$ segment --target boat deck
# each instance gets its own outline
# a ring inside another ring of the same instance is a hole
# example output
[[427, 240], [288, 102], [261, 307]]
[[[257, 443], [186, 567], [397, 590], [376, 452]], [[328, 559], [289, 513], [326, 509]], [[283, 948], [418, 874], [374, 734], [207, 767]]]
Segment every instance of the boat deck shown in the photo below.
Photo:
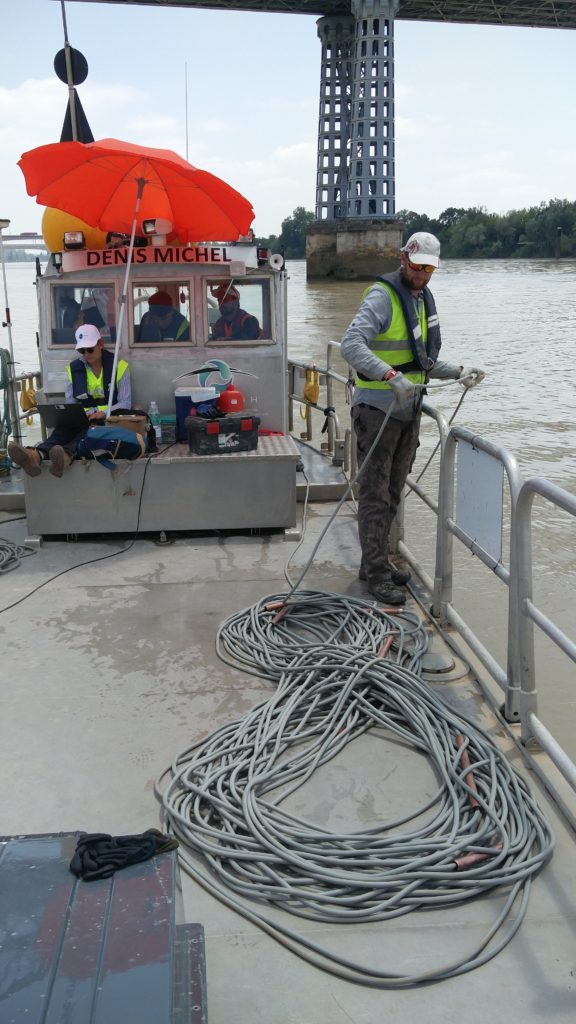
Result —
[[[270, 683], [221, 663], [215, 652], [216, 629], [226, 617], [268, 595], [286, 591], [285, 564], [292, 554], [290, 576], [296, 580], [334, 506], [325, 502], [310, 506], [304, 544], [299, 548], [281, 532], [181, 534], [161, 544], [156, 536], [85, 537], [75, 544], [51, 539], [1, 578], [2, 700], [3, 833], [11, 835], [82, 831], [129, 834], [159, 825], [154, 782], [179, 753], [227, 722], [235, 721], [271, 695]], [[209, 1024], [375, 1024], [379, 1021], [484, 1024], [487, 1019], [572, 1024], [576, 1013], [575, 940], [576, 922], [576, 863], [573, 833], [550, 804], [535, 775], [527, 769], [509, 731], [482, 694], [466, 663], [433, 631], [433, 649], [445, 669], [425, 673], [425, 679], [450, 706], [472, 718], [498, 742], [530, 784], [558, 837], [554, 856], [533, 883], [526, 919], [514, 939], [495, 959], [469, 974], [420, 988], [389, 992], [352, 984], [311, 967], [183, 875], [185, 918], [205, 926]], [[290, 800], [295, 812], [331, 829], [365, 827], [405, 811], [434, 790], [433, 774], [423, 757], [403, 745], [364, 734], [318, 771]], [[504, 897], [498, 893], [446, 910], [413, 914], [384, 923], [329, 926], [263, 908], [269, 916], [355, 960], [392, 970], [418, 972], [453, 959], [485, 933]], [[324, 541], [305, 580], [305, 587], [359, 596], [357, 535], [353, 511], [343, 510]], [[10, 521], [16, 512], [0, 512], [0, 537], [22, 544], [28, 532], [26, 520]]]

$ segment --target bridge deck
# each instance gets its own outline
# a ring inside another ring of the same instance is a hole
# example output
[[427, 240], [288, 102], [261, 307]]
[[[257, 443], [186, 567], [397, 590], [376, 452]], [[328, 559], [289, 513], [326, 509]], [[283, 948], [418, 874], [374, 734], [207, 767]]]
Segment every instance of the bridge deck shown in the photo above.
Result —
[[[400, 20], [413, 20], [556, 28], [576, 28], [576, 3], [570, 0], [479, 0], [400, 0], [396, 18]], [[170, 7], [197, 7], [207, 9], [240, 10], [261, 12], [309, 14], [319, 17], [325, 15], [347, 16], [351, 14], [352, 0], [170, 0]], [[139, 5], [156, 6], [160, 0], [103, 0], [110, 3], [131, 3]]]

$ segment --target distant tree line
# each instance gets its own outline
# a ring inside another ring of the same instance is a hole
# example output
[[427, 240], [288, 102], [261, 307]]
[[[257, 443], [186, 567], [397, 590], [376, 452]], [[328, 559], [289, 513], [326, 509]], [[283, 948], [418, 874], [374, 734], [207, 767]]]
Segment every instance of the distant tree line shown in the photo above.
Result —
[[[403, 241], [416, 231], [429, 231], [438, 237], [442, 245], [442, 256], [448, 258], [513, 258], [576, 257], [576, 202], [556, 199], [522, 210], [514, 210], [504, 214], [490, 214], [483, 207], [463, 208], [448, 207], [436, 219], [410, 210], [400, 210], [396, 218], [404, 224]], [[280, 235], [257, 239], [258, 243], [284, 255], [288, 259], [304, 259], [306, 250], [306, 228], [315, 221], [314, 214], [298, 206], [282, 223]]]
[[[404, 224], [403, 241], [416, 231], [429, 231], [438, 237], [442, 245], [442, 256], [448, 258], [509, 258], [576, 257], [576, 202], [555, 199], [526, 209], [509, 211], [505, 214], [490, 214], [482, 207], [463, 208], [449, 207], [436, 218], [405, 209], [398, 212], [396, 219]], [[282, 223], [280, 234], [257, 238], [256, 243], [273, 251], [282, 253], [286, 259], [305, 259], [307, 229], [315, 220], [315, 214], [299, 205]], [[5, 242], [5, 255], [8, 260], [34, 260], [35, 256], [19, 250], [11, 250]]]
[[300, 206], [294, 210], [292, 215], [288, 217], [282, 222], [280, 234], [256, 239], [257, 244], [269, 248], [272, 252], [282, 253], [286, 259], [304, 259], [306, 254], [306, 230], [315, 220], [314, 212], [306, 211], [304, 207]]
[[[11, 248], [8, 244], [4, 243], [4, 258], [6, 262], [34, 262], [36, 258], [36, 254], [16, 248]], [[41, 259], [45, 259], [47, 254], [41, 250], [40, 255]]]
[[429, 231], [438, 237], [442, 245], [442, 256], [450, 258], [498, 258], [576, 256], [576, 202], [556, 199], [527, 209], [511, 211], [505, 214], [490, 214], [483, 207], [463, 208], [448, 207], [437, 219], [408, 210], [401, 210], [396, 217], [405, 224], [404, 241], [415, 231]]

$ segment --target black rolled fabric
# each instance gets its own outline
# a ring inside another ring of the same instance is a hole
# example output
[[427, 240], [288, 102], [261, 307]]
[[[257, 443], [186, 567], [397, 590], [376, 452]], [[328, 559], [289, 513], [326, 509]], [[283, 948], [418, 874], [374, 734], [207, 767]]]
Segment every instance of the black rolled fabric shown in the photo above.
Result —
[[70, 871], [84, 881], [89, 881], [111, 877], [115, 872], [129, 865], [149, 859], [157, 854], [176, 849], [179, 845], [176, 839], [153, 828], [147, 830], [141, 834], [115, 837], [104, 833], [80, 834], [74, 855], [70, 863]]

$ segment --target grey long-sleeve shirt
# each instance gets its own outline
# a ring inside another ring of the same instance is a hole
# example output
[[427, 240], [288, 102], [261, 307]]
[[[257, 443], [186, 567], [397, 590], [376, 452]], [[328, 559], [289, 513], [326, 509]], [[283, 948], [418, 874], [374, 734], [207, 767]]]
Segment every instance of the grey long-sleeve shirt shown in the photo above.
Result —
[[[380, 285], [375, 284], [362, 301], [354, 318], [345, 332], [341, 342], [341, 351], [344, 358], [356, 371], [373, 380], [382, 380], [384, 375], [391, 367], [374, 354], [371, 347], [376, 337], [388, 329], [392, 320], [392, 302], [388, 290]], [[352, 405], [363, 403], [387, 412], [394, 399], [391, 389], [369, 389], [355, 386]], [[457, 379], [463, 367], [439, 360], [429, 372], [430, 377], [445, 379]], [[415, 416], [420, 404], [419, 396], [416, 392], [414, 402], [397, 404], [394, 414], [394, 419], [409, 420]], [[423, 302], [423, 298], [413, 299], [420, 313]]]

